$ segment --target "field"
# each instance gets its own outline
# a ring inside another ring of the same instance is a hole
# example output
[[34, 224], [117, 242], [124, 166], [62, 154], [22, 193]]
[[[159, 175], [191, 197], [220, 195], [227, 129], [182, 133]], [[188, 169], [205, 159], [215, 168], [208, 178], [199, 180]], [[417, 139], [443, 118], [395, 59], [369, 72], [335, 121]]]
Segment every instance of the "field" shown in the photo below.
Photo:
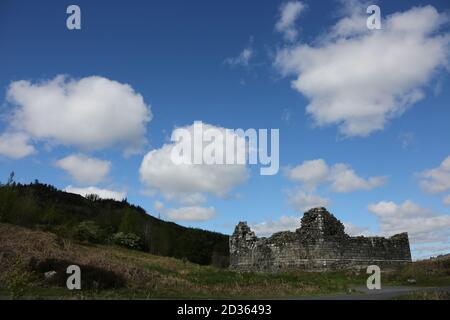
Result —
[[[96, 245], [76, 242], [60, 238], [52, 233], [37, 231], [7, 224], [0, 224], [0, 298], [75, 299], [106, 299], [201, 298], [284, 298], [333, 294], [348, 294], [351, 288], [365, 285], [367, 274], [352, 271], [342, 272], [310, 273], [301, 271], [275, 274], [239, 273], [210, 266], [202, 266], [178, 259], [153, 255], [116, 246]], [[383, 285], [408, 285], [408, 279], [416, 279], [415, 286], [450, 286], [450, 259], [416, 262], [397, 270], [383, 273]], [[79, 265], [82, 271], [82, 290], [69, 291], [66, 287], [66, 267], [71, 264]], [[43, 275], [49, 271], [56, 271], [56, 275], [48, 279]]]

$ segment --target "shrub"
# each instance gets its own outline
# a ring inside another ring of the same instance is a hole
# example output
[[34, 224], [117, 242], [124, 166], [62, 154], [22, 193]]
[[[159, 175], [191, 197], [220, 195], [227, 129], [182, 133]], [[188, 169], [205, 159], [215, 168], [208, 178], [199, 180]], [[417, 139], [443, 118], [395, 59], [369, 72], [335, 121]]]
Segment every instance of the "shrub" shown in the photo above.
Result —
[[112, 236], [112, 241], [114, 244], [122, 246], [133, 249], [140, 249], [141, 247], [141, 242], [142, 244], [141, 238], [137, 235], [133, 233], [129, 233], [120, 232], [116, 233]]
[[25, 265], [22, 260], [18, 258], [13, 265], [11, 269], [7, 272], [5, 276], [6, 288], [8, 289], [11, 299], [18, 299], [22, 298], [29, 287], [33, 277], [32, 273], [28, 271]]
[[74, 235], [73, 233], [74, 238], [80, 241], [85, 241], [95, 243], [100, 242], [103, 236], [103, 233], [101, 229], [92, 221], [83, 221], [76, 226], [74, 230]]

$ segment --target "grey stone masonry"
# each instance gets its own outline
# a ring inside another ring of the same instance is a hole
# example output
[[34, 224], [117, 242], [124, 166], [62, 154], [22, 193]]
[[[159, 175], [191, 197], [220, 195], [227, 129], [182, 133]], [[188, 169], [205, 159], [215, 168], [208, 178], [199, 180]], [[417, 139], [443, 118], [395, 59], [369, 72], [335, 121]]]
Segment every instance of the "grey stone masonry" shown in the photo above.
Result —
[[305, 213], [301, 220], [301, 227], [294, 232], [287, 231], [275, 233], [270, 238], [258, 238], [245, 222], [239, 222], [230, 238], [230, 268], [237, 271], [274, 272], [299, 269], [313, 271], [335, 270], [352, 268], [361, 269], [374, 264], [383, 268], [395, 266], [411, 262], [411, 256], [409, 242], [407, 233], [398, 234], [388, 238], [382, 237], [351, 237], [345, 233], [343, 224], [324, 208], [314, 208]]

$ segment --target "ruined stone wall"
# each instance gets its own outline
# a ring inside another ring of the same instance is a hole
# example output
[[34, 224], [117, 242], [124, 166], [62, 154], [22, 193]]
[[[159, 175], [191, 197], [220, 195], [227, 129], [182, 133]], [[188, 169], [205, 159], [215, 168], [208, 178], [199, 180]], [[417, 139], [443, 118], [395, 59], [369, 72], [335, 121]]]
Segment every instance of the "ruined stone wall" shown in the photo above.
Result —
[[294, 232], [280, 232], [273, 235], [269, 238], [258, 238], [245, 222], [239, 223], [230, 239], [230, 268], [239, 271], [259, 271], [274, 272], [292, 269], [300, 269], [316, 271], [352, 268], [365, 268], [369, 265], [374, 264], [384, 267], [397, 265], [410, 262], [411, 258], [408, 236], [406, 232], [389, 238], [379, 237], [350, 237], [345, 233], [343, 224], [324, 208], [315, 208], [305, 213], [301, 221], [301, 227]]

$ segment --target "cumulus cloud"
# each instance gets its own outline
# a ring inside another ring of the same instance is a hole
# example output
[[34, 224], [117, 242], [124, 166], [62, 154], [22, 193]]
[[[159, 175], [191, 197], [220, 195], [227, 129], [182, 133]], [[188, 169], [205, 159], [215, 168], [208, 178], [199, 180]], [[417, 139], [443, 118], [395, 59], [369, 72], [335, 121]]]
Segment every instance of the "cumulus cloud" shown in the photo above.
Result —
[[94, 158], [81, 154], [73, 154], [66, 157], [56, 161], [55, 165], [69, 173], [73, 179], [82, 184], [96, 184], [104, 180], [110, 171], [111, 167], [111, 162]]
[[[184, 163], [178, 164], [174, 163], [171, 158], [172, 150], [183, 142], [174, 142], [165, 145], [158, 149], [154, 149], [145, 155], [140, 167], [140, 178], [147, 188], [151, 189], [155, 189], [164, 195], [167, 199], [177, 201], [184, 205], [197, 205], [206, 201], [205, 194], [212, 194], [216, 196], [223, 197], [227, 195], [232, 189], [246, 181], [248, 177], [248, 172], [245, 165], [235, 164], [231, 165], [201, 164]], [[218, 130], [226, 135], [225, 128], [217, 127], [203, 123], [203, 132], [210, 130]], [[192, 147], [205, 152], [209, 144], [193, 139], [196, 145]], [[178, 128], [173, 131], [172, 136], [177, 136], [179, 130], [187, 130], [192, 133], [194, 129], [194, 125], [190, 125], [182, 128]], [[237, 151], [239, 153], [246, 153], [245, 144], [236, 143], [243, 148]], [[226, 155], [225, 145], [221, 144], [222, 149], [218, 148], [220, 154]], [[236, 139], [243, 139], [233, 134], [230, 138]]]
[[263, 222], [250, 225], [251, 229], [259, 236], [269, 236], [274, 233], [281, 231], [294, 231], [300, 227], [300, 218], [298, 217], [282, 215], [279, 219], [274, 221], [270, 220]]
[[207, 200], [207, 198], [204, 194], [199, 192], [194, 192], [196, 193], [184, 193], [178, 194], [175, 196], [175, 200], [182, 205], [188, 206], [192, 206], [204, 204]]
[[23, 158], [36, 153], [35, 149], [30, 143], [29, 138], [26, 134], [20, 133], [5, 133], [0, 136], [0, 156], [2, 156], [14, 159], [18, 159]]
[[[274, 233], [282, 231], [294, 231], [301, 227], [301, 218], [293, 216], [282, 215], [278, 220], [270, 220], [250, 225], [251, 229], [259, 236], [263, 236], [266, 237], [271, 235]], [[356, 226], [351, 223], [344, 223], [345, 228], [345, 232], [351, 236], [358, 236], [363, 235], [367, 236], [372, 234], [371, 233], [368, 228], [360, 227]]]
[[298, 33], [295, 26], [295, 23], [299, 16], [304, 10], [306, 7], [306, 5], [299, 1], [291, 1], [282, 4], [279, 9], [279, 18], [275, 26], [275, 30], [283, 34], [283, 36], [286, 41], [293, 42], [297, 39]]
[[435, 213], [432, 209], [422, 207], [410, 200], [406, 200], [405, 202], [398, 204], [394, 202], [382, 201], [368, 206], [368, 210], [378, 218], [379, 222], [379, 226], [381, 233], [387, 236], [391, 236], [398, 233], [404, 232], [408, 232], [411, 240], [414, 244], [432, 242], [448, 242], [450, 239], [450, 215]]
[[344, 222], [345, 231], [348, 235], [353, 236], [371, 236], [372, 234], [368, 228], [364, 227], [357, 226], [350, 222]]
[[172, 209], [167, 209], [164, 211], [164, 215], [173, 220], [178, 221], [206, 221], [212, 219], [216, 213], [214, 207], [207, 207], [191, 206], [189, 207], [183, 207]]
[[371, 190], [385, 184], [388, 178], [385, 176], [376, 176], [365, 179], [357, 175], [353, 169], [348, 164], [339, 163], [329, 167], [327, 163], [322, 159], [317, 159], [315, 160], [308, 160], [293, 168], [288, 168], [285, 173], [290, 180], [301, 183], [303, 187], [309, 190], [314, 190], [319, 184], [329, 183], [332, 191], [339, 193], [347, 193], [360, 190]]
[[65, 192], [77, 194], [84, 196], [95, 194], [96, 195], [103, 199], [111, 199], [119, 201], [121, 201], [126, 198], [126, 192], [116, 191], [107, 189], [103, 189], [91, 186], [90, 187], [80, 188], [69, 185], [64, 190]]
[[306, 188], [310, 189], [314, 189], [318, 185], [322, 183], [327, 180], [329, 172], [328, 164], [322, 159], [317, 159], [315, 160], [309, 160], [305, 161], [301, 164], [293, 168], [288, 168], [286, 171], [286, 175], [290, 180], [302, 183]]
[[58, 76], [51, 80], [33, 83], [25, 80], [12, 82], [7, 91], [7, 100], [13, 107], [11, 118], [11, 129], [25, 132], [35, 139], [48, 141], [58, 144], [75, 146], [87, 150], [99, 149], [119, 145], [124, 149], [125, 154], [134, 153], [141, 149], [146, 142], [146, 126], [152, 117], [149, 105], [146, 105], [141, 95], [135, 92], [131, 86], [101, 77], [94, 76], [78, 79], [71, 79], [64, 76]]
[[165, 216], [171, 220], [178, 221], [188, 221], [193, 222], [206, 221], [211, 219], [215, 217], [216, 212], [214, 207], [204, 207], [193, 205], [176, 208], [166, 208], [163, 202], [156, 200], [153, 205], [154, 210], [161, 213]]
[[340, 193], [347, 193], [360, 190], [371, 190], [375, 188], [379, 187], [385, 184], [387, 180], [387, 176], [382, 176], [370, 177], [366, 179], [359, 177], [348, 165], [344, 164], [335, 164], [331, 170], [330, 178], [331, 182], [331, 187], [333, 191]]
[[441, 164], [437, 168], [429, 169], [424, 171], [419, 175], [420, 179], [420, 184], [423, 189], [428, 192], [433, 193], [438, 193], [445, 192], [450, 190], [450, 156], [443, 160]]
[[301, 190], [288, 190], [287, 192], [288, 198], [288, 202], [293, 209], [300, 212], [304, 212], [312, 208], [319, 207], [327, 207], [331, 202], [329, 199], [321, 197], [317, 195], [311, 194], [306, 193]]
[[275, 67], [285, 76], [293, 75], [296, 79], [292, 81], [292, 87], [310, 100], [306, 110], [318, 126], [337, 124], [341, 133], [346, 136], [366, 136], [378, 130], [382, 130], [390, 119], [399, 116], [413, 104], [425, 97], [423, 87], [429, 84], [437, 70], [448, 66], [450, 36], [447, 32], [439, 34], [444, 23], [449, 21], [448, 16], [440, 13], [432, 6], [414, 7], [408, 11], [392, 14], [383, 21], [382, 30], [368, 30], [362, 14], [354, 14], [339, 21], [330, 31], [330, 35], [312, 45], [300, 44], [279, 50], [274, 61]]

